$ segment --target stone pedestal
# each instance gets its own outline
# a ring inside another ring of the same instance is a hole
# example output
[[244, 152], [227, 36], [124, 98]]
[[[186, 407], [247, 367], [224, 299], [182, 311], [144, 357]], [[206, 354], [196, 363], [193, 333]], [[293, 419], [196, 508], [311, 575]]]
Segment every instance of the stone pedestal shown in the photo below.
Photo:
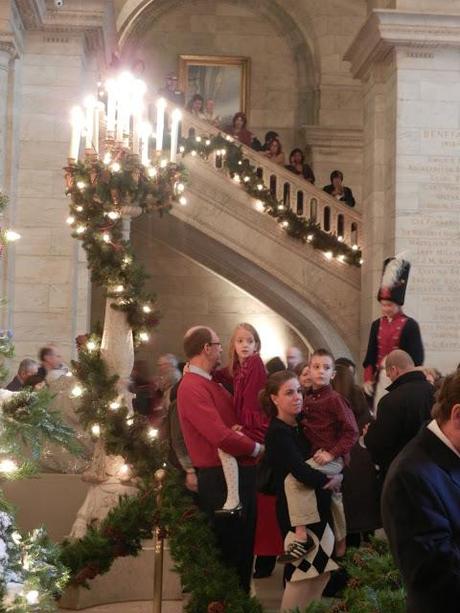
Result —
[[371, 14], [346, 55], [355, 76], [363, 80], [365, 89], [364, 174], [364, 200], [366, 244], [363, 290], [363, 318], [362, 337], [365, 342], [371, 319], [379, 309], [375, 299], [383, 258], [407, 249], [413, 266], [409, 282], [405, 311], [419, 320], [426, 349], [426, 364], [438, 367], [445, 372], [454, 369], [458, 362], [458, 348], [460, 341], [458, 302], [460, 298], [460, 285], [457, 268], [460, 254], [459, 237], [460, 208], [458, 202], [460, 135], [460, 16], [378, 10]]

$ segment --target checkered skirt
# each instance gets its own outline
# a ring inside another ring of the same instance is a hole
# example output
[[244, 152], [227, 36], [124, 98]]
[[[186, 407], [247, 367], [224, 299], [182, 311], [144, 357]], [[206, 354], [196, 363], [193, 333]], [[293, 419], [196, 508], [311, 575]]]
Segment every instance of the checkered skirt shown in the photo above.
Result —
[[[324, 521], [307, 526], [307, 533], [311, 536], [315, 543], [315, 548], [310, 551], [307, 555], [293, 563], [286, 564], [286, 579], [289, 581], [299, 581], [315, 577], [326, 572], [338, 569], [337, 565], [331, 558], [333, 552], [335, 540], [333, 532], [328, 522]], [[288, 532], [285, 538], [285, 550], [295, 539], [295, 532]]]

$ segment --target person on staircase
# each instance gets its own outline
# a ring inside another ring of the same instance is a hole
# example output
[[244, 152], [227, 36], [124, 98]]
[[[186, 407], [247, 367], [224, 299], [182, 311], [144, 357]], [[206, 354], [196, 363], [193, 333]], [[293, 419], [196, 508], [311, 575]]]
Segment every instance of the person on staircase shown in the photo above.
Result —
[[280, 140], [276, 138], [271, 141], [271, 142], [268, 150], [263, 152], [264, 155], [273, 162], [284, 167], [285, 163], [285, 157]]
[[247, 125], [247, 118], [245, 113], [239, 112], [234, 115], [232, 120], [232, 124], [224, 129], [225, 132], [241, 143], [247, 146], [252, 147], [255, 140], [254, 134], [248, 130]]
[[343, 185], [343, 173], [339, 170], [334, 170], [330, 176], [330, 184], [325, 186], [324, 186], [323, 190], [339, 201], [343, 202], [347, 205], [351, 207], [355, 207], [355, 200], [351, 189]]
[[387, 258], [384, 263], [381, 283], [377, 298], [380, 303], [381, 311], [381, 317], [372, 322], [366, 355], [363, 363], [364, 371], [364, 390], [367, 396], [373, 397], [373, 408], [375, 414], [380, 398], [386, 393], [386, 389], [392, 382], [385, 376], [385, 358], [392, 350], [401, 349], [409, 354], [414, 362], [415, 366], [422, 366], [424, 359], [424, 349], [419, 326], [416, 320], [406, 315], [401, 309], [404, 304], [410, 269], [410, 264], [402, 254], [391, 258]]
[[289, 158], [289, 164], [285, 167], [295, 174], [303, 177], [307, 181], [314, 185], [315, 182], [315, 176], [311, 168], [305, 161], [305, 157], [303, 152], [300, 148], [296, 148], [291, 151]]

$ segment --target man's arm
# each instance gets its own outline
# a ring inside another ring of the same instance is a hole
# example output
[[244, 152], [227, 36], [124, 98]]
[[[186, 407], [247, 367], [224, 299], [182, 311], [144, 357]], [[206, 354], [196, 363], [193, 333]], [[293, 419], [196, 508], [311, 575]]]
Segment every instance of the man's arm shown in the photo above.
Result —
[[400, 407], [393, 407], [388, 400], [388, 395], [380, 400], [377, 411], [377, 420], [370, 422], [368, 430], [364, 437], [364, 442], [366, 447], [369, 451], [374, 463], [382, 466], [388, 466], [393, 459], [395, 447], [399, 439], [402, 426], [400, 422], [400, 417], [401, 412]]
[[363, 362], [364, 372], [364, 379], [367, 383], [373, 381], [376, 366], [378, 357], [378, 331], [379, 321], [377, 320], [372, 323], [370, 331], [367, 350], [366, 355]]
[[[442, 603], [455, 603], [456, 607], [460, 601], [460, 544], [454, 537], [442, 497], [442, 483], [434, 487], [426, 475], [405, 471], [392, 478], [384, 489], [382, 506], [384, 527], [389, 537], [391, 548], [407, 585], [418, 592], [423, 599], [424, 593], [436, 603], [439, 611], [447, 612]], [[458, 608], [447, 608], [450, 613]]]
[[[244, 435], [235, 432], [224, 423], [217, 410], [213, 404], [213, 400], [205, 390], [194, 387], [188, 387], [185, 391], [183, 384], [179, 389], [178, 400], [179, 414], [182, 426], [187, 420], [211, 445], [224, 451], [235, 457], [242, 456], [250, 456], [254, 454], [259, 445]], [[183, 394], [186, 390], [186, 398], [184, 399]]]

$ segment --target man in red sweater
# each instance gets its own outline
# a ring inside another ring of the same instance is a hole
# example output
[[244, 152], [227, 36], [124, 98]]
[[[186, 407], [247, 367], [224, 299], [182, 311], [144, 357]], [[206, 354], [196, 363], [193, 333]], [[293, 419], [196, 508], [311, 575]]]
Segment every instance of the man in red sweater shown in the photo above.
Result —
[[[235, 568], [239, 575], [242, 587], [249, 592], [252, 567], [256, 512], [256, 476], [254, 459], [263, 452], [263, 445], [231, 429], [237, 422], [234, 410], [232, 397], [223, 386], [212, 379], [212, 371], [219, 365], [222, 348], [219, 338], [213, 330], [204, 326], [190, 329], [184, 337], [184, 351], [190, 367], [179, 385], [177, 401], [180, 423], [187, 449], [197, 474], [198, 488], [198, 505], [208, 516], [216, 533], [218, 543], [225, 563]], [[239, 471], [240, 499], [243, 508], [240, 516], [216, 516], [214, 512], [222, 507], [226, 499], [227, 489], [221, 464], [218, 454], [218, 448], [237, 458], [240, 464]]]

